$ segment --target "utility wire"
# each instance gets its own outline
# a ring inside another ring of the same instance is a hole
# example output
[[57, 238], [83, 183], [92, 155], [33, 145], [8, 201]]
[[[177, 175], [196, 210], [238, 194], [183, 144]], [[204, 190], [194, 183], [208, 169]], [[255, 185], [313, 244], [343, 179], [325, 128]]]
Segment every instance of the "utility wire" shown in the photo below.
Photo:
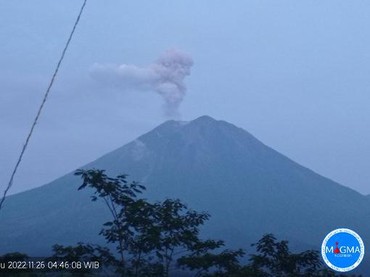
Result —
[[76, 29], [87, 2], [87, 0], [84, 0], [71, 32], [64, 48], [53, 75], [48, 86], [43, 99], [37, 113], [32, 125], [22, 149], [19, 156], [15, 166], [12, 172], [10, 179], [1, 199], [0, 204], [0, 211], [6, 198], [7, 194], [9, 190], [12, 186], [14, 178], [17, 172], [19, 166], [22, 160], [24, 154], [28, 146], [31, 137], [34, 131], [34, 129], [38, 121], [49, 94], [58, 73], [60, 67], [63, 61], [68, 48]]

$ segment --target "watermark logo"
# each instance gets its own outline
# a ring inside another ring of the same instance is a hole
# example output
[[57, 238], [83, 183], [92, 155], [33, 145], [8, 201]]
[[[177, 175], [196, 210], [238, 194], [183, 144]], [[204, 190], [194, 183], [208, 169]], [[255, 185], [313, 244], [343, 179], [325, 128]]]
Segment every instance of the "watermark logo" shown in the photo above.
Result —
[[329, 233], [322, 242], [321, 251], [322, 256], [325, 263], [332, 269], [339, 272], [346, 272], [350, 271], [354, 269], [360, 264], [363, 259], [365, 251], [364, 243], [359, 235], [355, 232], [349, 229], [343, 228], [339, 228]]

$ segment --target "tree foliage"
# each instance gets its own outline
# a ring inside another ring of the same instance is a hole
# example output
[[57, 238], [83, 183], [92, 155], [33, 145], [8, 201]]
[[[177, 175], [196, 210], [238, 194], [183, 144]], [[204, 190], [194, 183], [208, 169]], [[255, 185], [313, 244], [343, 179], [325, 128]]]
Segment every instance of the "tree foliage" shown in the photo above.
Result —
[[[127, 175], [120, 175], [115, 178], [107, 176], [104, 170], [91, 170], [78, 170], [75, 174], [83, 179], [83, 183], [78, 189], [91, 188], [95, 191], [91, 201], [102, 199], [112, 215], [111, 220], [105, 223], [100, 233], [105, 239], [107, 243], [114, 245], [117, 253], [113, 255], [108, 248], [103, 248], [107, 257], [105, 265], [109, 264], [120, 276], [170, 276], [170, 271], [180, 267], [184, 269], [206, 271], [212, 268], [227, 270], [237, 263], [237, 257], [244, 255], [242, 251], [232, 251], [226, 250], [220, 253], [210, 252], [219, 248], [225, 244], [221, 241], [209, 240], [201, 240], [199, 236], [200, 228], [209, 218], [209, 214], [192, 210], [178, 199], [166, 199], [161, 202], [152, 203], [141, 197], [145, 187], [135, 182], [127, 182]], [[96, 253], [103, 253], [101, 248], [81, 244], [76, 247], [87, 251], [81, 251], [81, 259], [85, 255], [96, 258]], [[64, 250], [64, 253], [71, 252], [73, 248], [64, 248], [56, 245], [53, 250]], [[203, 264], [200, 269], [193, 265], [196, 259]]]
[[[135, 182], [129, 182], [126, 175], [120, 175], [114, 178], [107, 176], [105, 170], [78, 170], [75, 174], [81, 177], [83, 181], [79, 189], [91, 188], [93, 190], [92, 201], [103, 201], [110, 213], [111, 217], [103, 226], [100, 233], [108, 244], [104, 246], [82, 243], [72, 246], [54, 245], [51, 261], [69, 262], [80, 261], [99, 261], [102, 266], [99, 272], [84, 267], [77, 270], [70, 268], [63, 273], [84, 277], [98, 275], [133, 277], [157, 277], [180, 276], [208, 277], [342, 277], [329, 270], [322, 268], [319, 252], [310, 250], [299, 253], [292, 253], [289, 249], [287, 240], [278, 241], [272, 234], [266, 234], [256, 243], [251, 245], [256, 248], [254, 254], [250, 255], [249, 264], [242, 264], [245, 253], [243, 249], [232, 250], [226, 249], [223, 240], [200, 239], [200, 228], [210, 217], [209, 213], [193, 211], [178, 199], [166, 199], [160, 202], [151, 202], [142, 197], [145, 187]], [[0, 261], [29, 259], [25, 254], [13, 253], [0, 257]], [[30, 271], [25, 275], [13, 275], [16, 276], [38, 276]]]
[[321, 261], [319, 255], [316, 251], [309, 250], [301, 253], [295, 254], [291, 253], [289, 250], [287, 241], [276, 241], [276, 238], [271, 234], [267, 234], [252, 246], [256, 246], [257, 254], [253, 254], [250, 259], [252, 268], [259, 269], [266, 276], [282, 277], [285, 276], [312, 276], [313, 273], [318, 271], [321, 266]]
[[[291, 253], [288, 246], [288, 241], [279, 241], [271, 234], [266, 234], [256, 243], [251, 245], [256, 248], [255, 254], [250, 255], [249, 264], [242, 266], [241, 261], [245, 254], [244, 249], [230, 250], [226, 249], [222, 240], [200, 239], [200, 227], [211, 217], [208, 213], [193, 211], [178, 199], [165, 199], [164, 201], [152, 203], [141, 197], [146, 188], [135, 182], [128, 182], [127, 175], [120, 175], [115, 178], [107, 176], [104, 170], [78, 170], [75, 174], [81, 177], [83, 181], [79, 189], [92, 188], [94, 192], [92, 201], [102, 200], [110, 211], [111, 219], [103, 225], [100, 235], [104, 236], [107, 243], [113, 245], [116, 252], [112, 253], [110, 248], [80, 243], [75, 247], [54, 246], [54, 258], [71, 259], [93, 259], [102, 261], [107, 271], [126, 277], [169, 277], [171, 272], [179, 272], [180, 268], [196, 277], [298, 277], [340, 276], [329, 270], [323, 270], [321, 261], [318, 252], [310, 250], [299, 253]], [[177, 276], [177, 273], [171, 275]]]
[[318, 251], [310, 250], [299, 253], [291, 253], [288, 246], [288, 241], [284, 240], [278, 242], [273, 234], [266, 234], [256, 243], [251, 245], [256, 247], [256, 253], [251, 255], [250, 256], [250, 264], [244, 267], [241, 273], [244, 271], [245, 275], [238, 275], [234, 276], [276, 277], [340, 277], [345, 275], [338, 275], [333, 271], [326, 269], [322, 269], [323, 265]]

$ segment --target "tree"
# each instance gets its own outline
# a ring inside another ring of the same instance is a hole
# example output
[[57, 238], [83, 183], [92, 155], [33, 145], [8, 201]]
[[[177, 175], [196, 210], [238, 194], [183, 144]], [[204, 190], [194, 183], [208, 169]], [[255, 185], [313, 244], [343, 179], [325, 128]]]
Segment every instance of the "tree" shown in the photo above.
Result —
[[200, 213], [188, 209], [188, 207], [179, 200], [166, 199], [164, 202], [154, 204], [154, 209], [156, 214], [155, 218], [154, 227], [157, 231], [157, 237], [153, 239], [156, 241], [154, 246], [156, 255], [163, 265], [164, 269], [164, 276], [169, 276], [170, 265], [172, 264], [174, 256], [176, 256], [176, 250], [185, 252], [192, 249], [192, 248], [199, 240], [198, 236], [199, 234], [199, 226], [204, 224], [204, 222], [209, 219], [209, 215], [205, 213]]
[[310, 250], [295, 254], [290, 252], [288, 245], [288, 241], [284, 240], [278, 242], [273, 234], [266, 234], [256, 243], [251, 245], [256, 247], [257, 253], [250, 256], [250, 264], [243, 269], [248, 271], [250, 275], [243, 275], [245, 276], [268, 277], [295, 277], [299, 276], [306, 277], [340, 277], [345, 275], [336, 275], [333, 271], [326, 269], [322, 269], [322, 263], [318, 251]]
[[[161, 202], [150, 203], [145, 199], [139, 197], [146, 188], [135, 182], [127, 182], [127, 175], [119, 175], [115, 178], [108, 177], [103, 170], [78, 170], [74, 175], [81, 176], [83, 182], [79, 190], [89, 187], [94, 190], [92, 201], [102, 199], [109, 210], [112, 217], [110, 221], [106, 222], [100, 233], [108, 243], [115, 245], [118, 255], [112, 254], [109, 249], [90, 245], [80, 244], [74, 247], [53, 246], [57, 257], [70, 256], [83, 259], [105, 258], [105, 265], [109, 264], [120, 276], [169, 276], [171, 269], [177, 265], [185, 269], [195, 269], [191, 262], [195, 259], [206, 261], [202, 266], [205, 271], [220, 264], [218, 269], [231, 267], [238, 257], [242, 255], [242, 251], [225, 251], [219, 254], [208, 253], [224, 245], [222, 241], [207, 240], [203, 241], [199, 237], [200, 227], [210, 218], [209, 214], [192, 210], [178, 199], [167, 199]], [[231, 261], [228, 265], [227, 260]]]
[[86, 187], [92, 187], [95, 191], [91, 201], [96, 201], [98, 197], [104, 201], [112, 216], [112, 220], [105, 223], [103, 228], [100, 233], [104, 236], [107, 242], [116, 244], [116, 249], [119, 255], [118, 263], [123, 276], [127, 275], [127, 264], [125, 254], [132, 246], [135, 234], [140, 227], [146, 224], [145, 220], [149, 205], [144, 199], [137, 199], [137, 194], [140, 194], [146, 188], [134, 182], [128, 183], [126, 179], [127, 175], [120, 175], [115, 178], [111, 178], [106, 175], [103, 170], [79, 170], [74, 174], [83, 178], [83, 183], [78, 189], [80, 190]]
[[278, 277], [283, 276], [310, 276], [313, 272], [317, 272], [318, 268], [320, 268], [321, 264], [318, 253], [311, 250], [296, 254], [292, 254], [289, 250], [288, 246], [288, 242], [284, 240], [279, 242], [276, 239], [272, 234], [267, 234], [256, 243], [251, 246], [256, 246], [257, 254], [251, 255], [251, 267], [260, 269], [264, 272], [266, 276], [274, 276]]
[[213, 276], [216, 277], [231, 276], [232, 274], [236, 274], [241, 271], [240, 258], [244, 256], [245, 252], [241, 249], [235, 251], [229, 250], [224, 250], [220, 253], [215, 253], [211, 250], [219, 249], [218, 248], [224, 245], [222, 241], [215, 241], [209, 240], [205, 242], [201, 242], [198, 249], [193, 249], [193, 252], [187, 255], [182, 257], [178, 260], [178, 264], [183, 267], [195, 272], [195, 277], [209, 277]]

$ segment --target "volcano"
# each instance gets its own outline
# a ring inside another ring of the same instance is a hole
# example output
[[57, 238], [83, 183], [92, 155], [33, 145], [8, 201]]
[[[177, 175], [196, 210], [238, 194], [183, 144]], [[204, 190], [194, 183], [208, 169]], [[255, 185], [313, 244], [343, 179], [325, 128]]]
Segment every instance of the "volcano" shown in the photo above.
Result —
[[[176, 121], [168, 121], [131, 142], [82, 167], [86, 169], [94, 168], [106, 170], [108, 174], [116, 175], [127, 173], [130, 179], [138, 181], [147, 187], [144, 197], [154, 200], [162, 200], [166, 198], [179, 198], [195, 210], [208, 212], [212, 218], [202, 227], [202, 236], [207, 238], [222, 239], [229, 248], [247, 248], [267, 233], [272, 233], [279, 239], [287, 239], [295, 249], [303, 250], [312, 249], [319, 250], [324, 237], [332, 230], [341, 227], [353, 229], [366, 241], [370, 241], [370, 205], [369, 198], [347, 187], [343, 186], [300, 165], [262, 143], [248, 132], [229, 123], [206, 116], [188, 122]], [[18, 251], [37, 256], [49, 254], [54, 243], [66, 245], [74, 244], [80, 241], [98, 243], [103, 241], [98, 235], [103, 223], [108, 220], [109, 214], [103, 203], [90, 201], [91, 190], [77, 191], [81, 181], [72, 172], [50, 183], [32, 190], [20, 193], [9, 197], [0, 213], [0, 249], [2, 253]]]

